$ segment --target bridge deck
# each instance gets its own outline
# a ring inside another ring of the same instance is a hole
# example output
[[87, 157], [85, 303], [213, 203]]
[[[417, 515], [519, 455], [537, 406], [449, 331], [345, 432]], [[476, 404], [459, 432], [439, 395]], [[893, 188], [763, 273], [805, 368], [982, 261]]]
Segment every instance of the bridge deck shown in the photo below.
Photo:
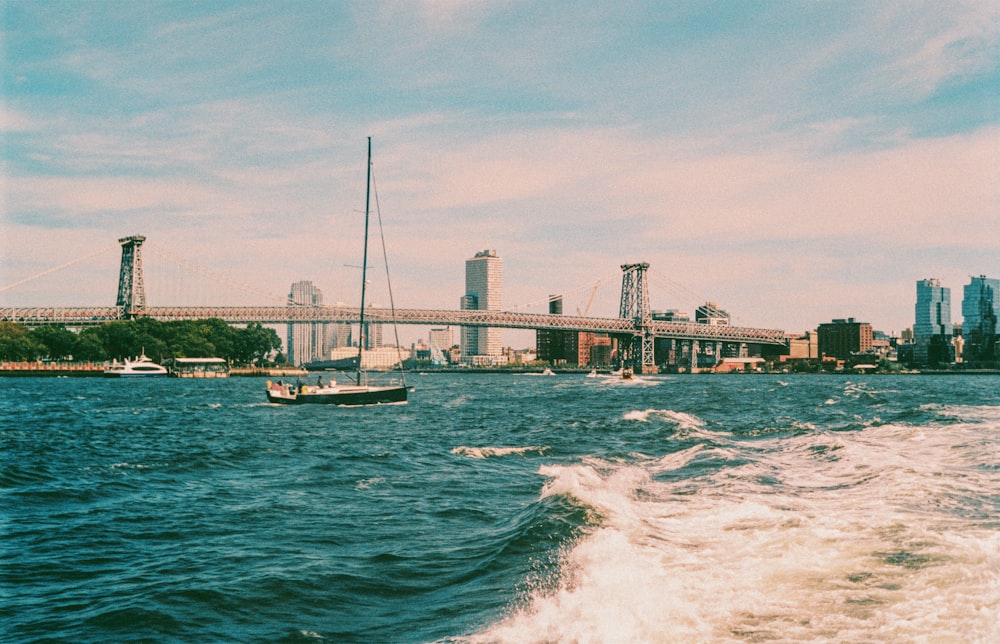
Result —
[[[643, 333], [634, 320], [619, 318], [602, 318], [478, 310], [446, 310], [396, 309], [395, 322], [400, 324], [465, 326], [593, 332], [629, 336]], [[218, 318], [230, 323], [259, 322], [265, 324], [305, 323], [358, 323], [360, 312], [359, 308], [341, 307], [282, 306], [268, 307], [146, 307], [144, 316], [164, 321], [192, 319]], [[686, 322], [664, 322], [654, 320], [648, 330], [654, 337], [707, 341], [744, 342], [774, 345], [785, 344], [784, 332], [780, 330], [703, 324]], [[123, 307], [8, 307], [0, 309], [0, 321], [10, 321], [32, 326], [55, 324], [74, 326], [94, 325], [125, 318]], [[365, 318], [372, 323], [393, 323], [392, 313], [387, 309], [367, 308]]]

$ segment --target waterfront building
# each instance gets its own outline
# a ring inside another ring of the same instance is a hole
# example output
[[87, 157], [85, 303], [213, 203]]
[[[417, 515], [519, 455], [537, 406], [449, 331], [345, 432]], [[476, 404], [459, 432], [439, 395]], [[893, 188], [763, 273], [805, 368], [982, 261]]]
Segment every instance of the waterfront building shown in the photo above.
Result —
[[962, 305], [962, 333], [964, 337], [964, 359], [965, 363], [988, 365], [997, 359], [997, 343], [1000, 332], [1000, 279], [991, 279], [983, 275], [970, 278], [970, 283], [964, 287]]
[[802, 335], [792, 335], [787, 337], [789, 350], [786, 360], [814, 360], [820, 357], [818, 339], [818, 333], [815, 331], [808, 331]]
[[[493, 249], [479, 252], [465, 262], [465, 294], [461, 300], [461, 309], [466, 310], [477, 310], [500, 311], [502, 303], [502, 260]], [[494, 364], [503, 362], [502, 334], [500, 328], [472, 327], [463, 327], [461, 335], [461, 348], [462, 362], [468, 364]]]
[[[287, 358], [290, 364], [300, 365], [325, 357], [326, 324], [320, 323], [289, 323], [287, 334]], [[292, 284], [288, 298], [291, 306], [322, 306], [323, 302], [322, 292], [311, 281], [303, 280]]]
[[677, 309], [670, 309], [663, 311], [651, 311], [652, 320], [672, 322], [690, 322], [690, 315]]
[[730, 316], [728, 312], [721, 310], [715, 302], [708, 302], [696, 308], [695, 321], [699, 323], [722, 326], [726, 326], [730, 325]]
[[[326, 325], [325, 341], [323, 351], [324, 355], [328, 354], [333, 349], [353, 346], [352, 325], [347, 323], [331, 323]], [[336, 306], [341, 307], [346, 305], [342, 302], [338, 302]]]
[[873, 331], [870, 323], [856, 321], [853, 317], [845, 319], [835, 319], [831, 322], [820, 324], [817, 330], [817, 338], [818, 350], [820, 357], [835, 358], [839, 360], [849, 360], [852, 354], [868, 353], [872, 350], [873, 342]]
[[[390, 371], [399, 367], [400, 363], [409, 359], [412, 354], [411, 350], [406, 348], [389, 346], [383, 346], [362, 352], [362, 362], [361, 366], [362, 370], [381, 371]], [[343, 369], [350, 372], [357, 366], [358, 349], [354, 347], [343, 347], [331, 350], [328, 358], [329, 362], [341, 364]], [[346, 377], [338, 377], [337, 379], [350, 380]]]
[[590, 344], [588, 348], [589, 361], [589, 365], [594, 366], [609, 366], [612, 362], [612, 340], [610, 336], [606, 334], [598, 334], [590, 333]]
[[451, 327], [431, 328], [428, 338], [431, 361], [437, 365], [442, 365], [450, 361], [449, 351], [453, 345], [453, 337]]
[[[580, 346], [582, 333], [562, 330], [540, 329], [536, 331], [536, 339], [537, 359], [549, 362], [554, 365], [571, 364], [586, 364], [589, 360], [589, 354], [584, 358], [581, 353]], [[549, 315], [563, 315], [563, 300], [561, 295], [549, 295]]]
[[953, 329], [950, 306], [950, 288], [941, 286], [940, 279], [929, 278], [917, 281], [916, 286], [915, 322], [913, 329], [913, 365], [923, 365], [953, 362], [953, 350], [951, 344]]
[[[361, 336], [365, 343], [365, 350], [375, 349], [384, 346], [383, 337], [383, 324], [366, 321], [363, 329], [358, 329]], [[372, 305], [366, 308], [366, 315], [373, 313], [377, 314], [380, 307], [376, 305]]]

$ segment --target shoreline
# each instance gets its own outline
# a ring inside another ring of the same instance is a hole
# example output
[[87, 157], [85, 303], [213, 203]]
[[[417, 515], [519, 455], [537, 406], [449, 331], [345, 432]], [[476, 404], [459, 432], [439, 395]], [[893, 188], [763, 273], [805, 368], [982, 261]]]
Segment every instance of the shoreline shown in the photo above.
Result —
[[[775, 375], [791, 377], [802, 375], [900, 376], [955, 376], [1000, 375], [1000, 369], [974, 369], [952, 370], [930, 369], [889, 372], [881, 371], [863, 373], [850, 371], [825, 371], [805, 373], [770, 371], [746, 371], [714, 372], [708, 369], [694, 373], [662, 372], [645, 376], [680, 376]], [[0, 366], [0, 377], [102, 377], [107, 366], [92, 363], [66, 364], [6, 363]], [[286, 367], [262, 368], [242, 368], [231, 368], [230, 377], [309, 377], [318, 374], [347, 373], [340, 371], [326, 371], [318, 372]], [[453, 374], [539, 375], [543, 373], [538, 368], [511, 369], [448, 367], [417, 369], [406, 372], [412, 374], [446, 373]], [[593, 369], [557, 369], [552, 369], [553, 375], [588, 375]], [[596, 369], [598, 375], [609, 376], [613, 373], [608, 369]]]

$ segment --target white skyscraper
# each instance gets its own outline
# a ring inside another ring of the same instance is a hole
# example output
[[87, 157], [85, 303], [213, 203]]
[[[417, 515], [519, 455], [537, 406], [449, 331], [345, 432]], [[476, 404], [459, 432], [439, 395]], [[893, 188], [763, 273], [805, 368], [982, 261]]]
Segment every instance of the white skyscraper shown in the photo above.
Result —
[[[500, 311], [502, 304], [502, 259], [498, 257], [495, 250], [484, 250], [466, 261], [466, 275], [465, 294], [461, 301], [461, 309]], [[461, 337], [461, 347], [462, 361], [468, 363], [495, 363], [503, 354], [501, 328], [463, 327]]]
[[[301, 365], [311, 361], [324, 358], [324, 346], [325, 324], [319, 323], [296, 323], [288, 325], [287, 359], [292, 364]], [[313, 306], [321, 306], [323, 302], [322, 292], [309, 281], [299, 281], [291, 285], [289, 296], [289, 301], [292, 305]]]

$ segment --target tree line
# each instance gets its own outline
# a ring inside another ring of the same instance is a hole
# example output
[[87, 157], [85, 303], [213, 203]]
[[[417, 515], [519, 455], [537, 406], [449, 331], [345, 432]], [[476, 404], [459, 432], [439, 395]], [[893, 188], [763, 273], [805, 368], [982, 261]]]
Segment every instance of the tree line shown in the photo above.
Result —
[[12, 322], [0, 322], [0, 359], [12, 361], [67, 360], [98, 362], [135, 357], [143, 353], [157, 361], [183, 357], [222, 357], [234, 365], [259, 365], [274, 362], [284, 363], [284, 355], [280, 353], [282, 342], [275, 331], [258, 323], [251, 323], [244, 327], [234, 327], [217, 318], [164, 322], [149, 318], [141, 318], [136, 320], [108, 322], [100, 326], [88, 327], [77, 333], [62, 326], [42, 326], [32, 329]]

